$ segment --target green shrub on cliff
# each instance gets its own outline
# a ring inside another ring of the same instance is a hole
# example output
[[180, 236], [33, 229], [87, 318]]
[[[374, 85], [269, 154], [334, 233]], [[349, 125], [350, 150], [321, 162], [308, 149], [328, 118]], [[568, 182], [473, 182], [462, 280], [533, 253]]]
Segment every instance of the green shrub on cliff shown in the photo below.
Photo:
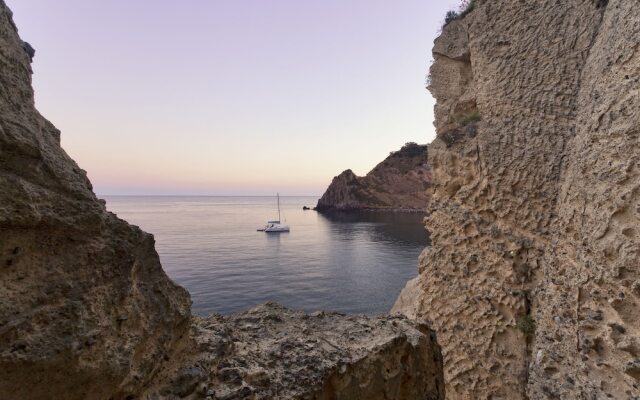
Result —
[[474, 111], [469, 113], [462, 116], [461, 117], [459, 121], [461, 125], [466, 125], [472, 122], [476, 122], [481, 120], [481, 116], [479, 112], [478, 111]]
[[526, 336], [532, 336], [535, 332], [536, 326], [535, 322], [532, 317], [528, 314], [519, 317], [516, 323], [516, 327]]
[[475, 6], [475, 0], [463, 0], [463, 1], [460, 7], [460, 13], [459, 18], [463, 18], [473, 10]]
[[475, 5], [475, 0], [463, 0], [459, 7], [458, 11], [452, 10], [448, 11], [445, 16], [445, 19], [443, 27], [447, 25], [451, 22], [455, 20], [464, 18], [467, 15], [474, 9]]
[[407, 157], [411, 157], [418, 156], [424, 154], [425, 150], [424, 146], [422, 146], [414, 142], [408, 142], [401, 148], [399, 153], [403, 156]]
[[445, 16], [445, 19], [444, 26], [448, 25], [451, 22], [459, 18], [459, 13], [453, 10], [448, 10]]

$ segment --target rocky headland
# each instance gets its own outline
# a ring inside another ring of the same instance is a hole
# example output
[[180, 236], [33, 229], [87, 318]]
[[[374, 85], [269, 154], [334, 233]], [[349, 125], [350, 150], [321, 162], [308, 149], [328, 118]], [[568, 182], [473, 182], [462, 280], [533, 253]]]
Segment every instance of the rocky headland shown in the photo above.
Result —
[[549, 0], [501, 1], [473, 1], [467, 14], [451, 19], [434, 45], [429, 89], [437, 100], [435, 121], [438, 138], [428, 146], [434, 185], [427, 224], [433, 245], [424, 251], [419, 261], [419, 277], [409, 283], [394, 308], [414, 318], [431, 320], [443, 349], [447, 399], [640, 399], [640, 8], [637, 1]]
[[332, 182], [319, 200], [315, 209], [319, 211], [340, 210], [390, 210], [413, 211], [426, 211], [430, 196], [431, 172], [428, 162], [427, 146], [413, 143], [408, 143], [398, 151], [393, 152], [373, 169], [365, 177], [358, 177], [350, 169], [333, 178]]

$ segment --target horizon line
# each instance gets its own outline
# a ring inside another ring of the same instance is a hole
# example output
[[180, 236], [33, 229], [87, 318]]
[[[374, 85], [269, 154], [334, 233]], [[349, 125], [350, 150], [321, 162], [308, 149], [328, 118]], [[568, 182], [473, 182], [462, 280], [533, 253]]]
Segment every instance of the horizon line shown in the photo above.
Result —
[[[233, 195], [218, 195], [196, 194], [98, 194], [94, 194], [98, 197], [106, 196], [113, 197], [178, 197], [274, 197], [271, 195], [239, 195], [241, 194]], [[280, 197], [320, 197], [323, 195], [280, 195]]]

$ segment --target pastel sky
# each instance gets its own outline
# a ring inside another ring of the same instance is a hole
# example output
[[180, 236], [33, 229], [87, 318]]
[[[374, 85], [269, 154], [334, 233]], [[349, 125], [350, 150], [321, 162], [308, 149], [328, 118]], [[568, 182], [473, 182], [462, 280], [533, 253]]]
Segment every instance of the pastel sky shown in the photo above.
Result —
[[430, 50], [447, 10], [455, 8], [459, 0], [276, 0], [7, 0], [23, 38], [37, 50], [33, 65], [36, 106], [62, 131], [62, 146], [88, 173], [98, 194], [162, 194], [255, 195], [279, 193], [286, 195], [320, 195], [336, 174], [349, 167], [361, 176], [409, 140], [425, 144], [433, 139], [433, 100], [423, 86], [431, 57]]

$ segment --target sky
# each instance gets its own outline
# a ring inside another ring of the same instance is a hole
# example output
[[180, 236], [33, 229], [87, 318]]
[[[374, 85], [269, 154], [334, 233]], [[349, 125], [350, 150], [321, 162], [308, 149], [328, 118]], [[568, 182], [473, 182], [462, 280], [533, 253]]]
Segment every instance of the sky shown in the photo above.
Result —
[[432, 122], [434, 101], [425, 88], [425, 77], [431, 61], [431, 48], [447, 10], [456, 8], [458, 0], [59, 0], [5, 0], [13, 12], [20, 35], [36, 49], [33, 82], [38, 110], [62, 131], [62, 146], [88, 173], [97, 194], [260, 195], [321, 195], [334, 176], [348, 168], [363, 176], [390, 153], [410, 141], [427, 144], [436, 136]]

